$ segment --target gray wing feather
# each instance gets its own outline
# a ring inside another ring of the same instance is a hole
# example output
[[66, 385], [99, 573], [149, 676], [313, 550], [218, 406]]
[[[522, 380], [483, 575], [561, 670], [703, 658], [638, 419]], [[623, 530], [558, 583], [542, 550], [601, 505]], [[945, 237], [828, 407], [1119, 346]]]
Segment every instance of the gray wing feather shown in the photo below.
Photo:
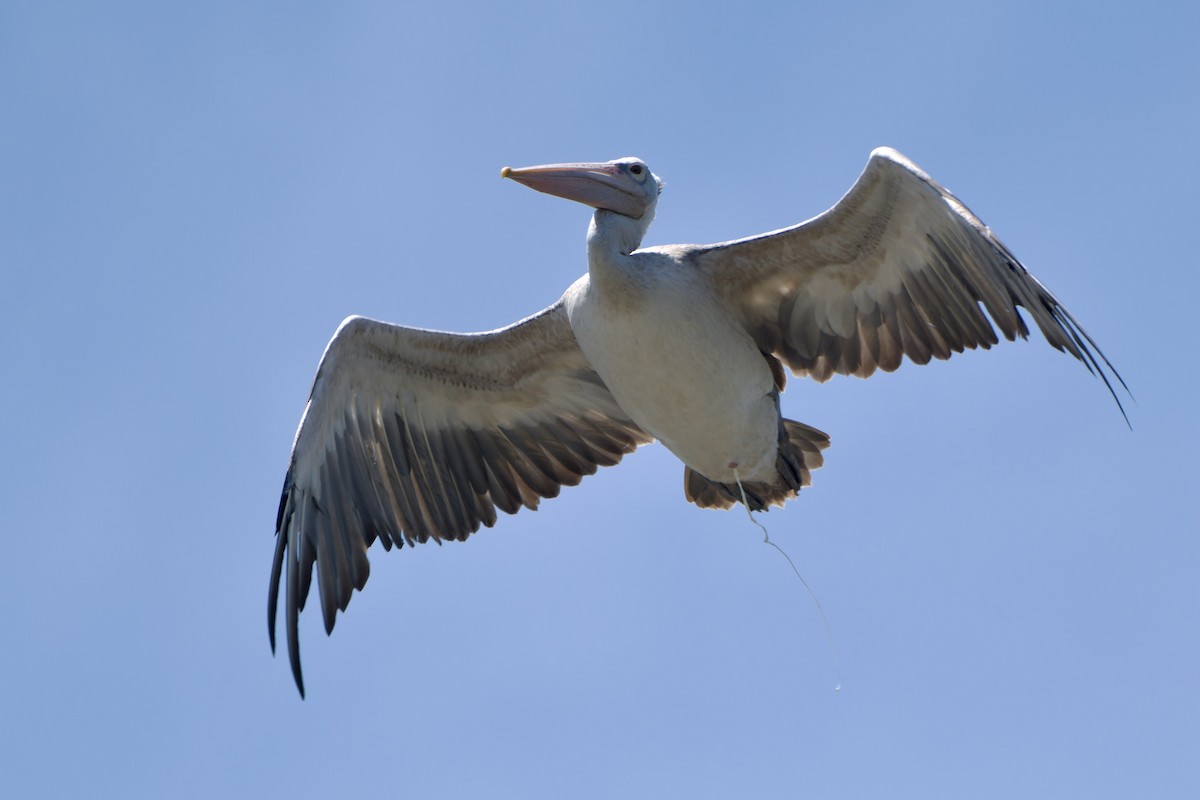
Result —
[[880, 147], [850, 191], [830, 211], [797, 226], [746, 239], [692, 249], [684, 253], [727, 300], [765, 352], [774, 353], [795, 372], [823, 382], [836, 373], [869, 377], [876, 369], [895, 371], [905, 356], [919, 364], [977, 347], [986, 349], [999, 341], [993, 323], [1007, 339], [1026, 338], [1029, 332], [1017, 307], [1023, 307], [1051, 345], [1074, 356], [1102, 379], [1125, 414], [1110, 377], [1125, 387], [1118, 373], [1073, 316], [960, 201], [899, 153]]
[[481, 334], [455, 334], [411, 329], [357, 317], [344, 321], [325, 351], [294, 444], [276, 521], [277, 540], [269, 585], [268, 626], [273, 650], [280, 587], [284, 585], [289, 658], [298, 688], [304, 693], [299, 655], [298, 622], [315, 570], [322, 614], [327, 633], [370, 575], [366, 551], [377, 538], [387, 548], [417, 542], [466, 539], [472, 532], [495, 523], [497, 509], [510, 514], [557, 495], [562, 485], [573, 485], [651, 439], [626, 416], [580, 351], [560, 301], [537, 315], [500, 330]]

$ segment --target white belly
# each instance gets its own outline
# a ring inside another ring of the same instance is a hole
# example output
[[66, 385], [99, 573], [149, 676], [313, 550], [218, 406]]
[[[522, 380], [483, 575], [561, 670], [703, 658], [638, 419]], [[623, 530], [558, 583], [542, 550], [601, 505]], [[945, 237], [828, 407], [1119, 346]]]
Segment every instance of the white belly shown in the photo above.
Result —
[[580, 348], [630, 417], [688, 465], [714, 481], [733, 482], [735, 466], [742, 481], [774, 481], [779, 421], [770, 369], [750, 336], [697, 287], [676, 284], [645, 287], [639, 303], [617, 307], [604, 303], [585, 275], [567, 294], [567, 311]]

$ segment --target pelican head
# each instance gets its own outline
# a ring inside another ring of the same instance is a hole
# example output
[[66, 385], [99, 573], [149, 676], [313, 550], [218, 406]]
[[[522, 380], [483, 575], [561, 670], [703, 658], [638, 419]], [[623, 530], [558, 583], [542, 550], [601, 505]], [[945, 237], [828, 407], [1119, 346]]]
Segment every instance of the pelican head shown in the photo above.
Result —
[[501, 177], [509, 178], [536, 190], [585, 204], [599, 210], [610, 211], [635, 220], [651, 217], [663, 184], [650, 170], [643, 160], [633, 157], [626, 157], [608, 162], [555, 164], [515, 169], [505, 166], [501, 171]]

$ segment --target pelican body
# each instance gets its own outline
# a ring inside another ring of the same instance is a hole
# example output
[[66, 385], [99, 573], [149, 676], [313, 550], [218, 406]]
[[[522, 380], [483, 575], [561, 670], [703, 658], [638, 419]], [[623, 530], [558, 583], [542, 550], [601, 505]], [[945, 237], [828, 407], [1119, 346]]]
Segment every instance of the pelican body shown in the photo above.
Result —
[[284, 584], [289, 656], [296, 684], [303, 696], [297, 623], [315, 571], [326, 632], [369, 576], [368, 548], [377, 538], [386, 546], [461, 539], [497, 520], [496, 510], [515, 514], [656, 438], [683, 462], [685, 498], [702, 507], [728, 508], [741, 501], [753, 512], [784, 503], [810, 482], [830, 438], [818, 429], [781, 417], [779, 399], [788, 369], [821, 382], [836, 374], [863, 376], [898, 368], [904, 357], [918, 364], [999, 342], [993, 324], [1010, 340], [1028, 335], [1021, 306], [1052, 346], [1075, 357], [1101, 378], [1120, 407], [1113, 381], [1121, 378], [1072, 315], [961, 202], [896, 151], [880, 147], [850, 191], [829, 211], [790, 228], [716, 245], [640, 246], [656, 211], [662, 183], [639, 158], [501, 170], [502, 177], [595, 208], [587, 238], [588, 269], [553, 306], [505, 328], [475, 335], [412, 329], [354, 316], [343, 322], [324, 352], [293, 446], [276, 522], [277, 538], [269, 589], [268, 621], [272, 650], [280, 588]]
[[[574, 284], [565, 297], [567, 315], [582, 351], [636, 425], [669, 448], [685, 465], [714, 481], [734, 483], [734, 468], [745, 481], [776, 484], [776, 459], [781, 421], [772, 371], [750, 335], [737, 325], [693, 273], [681, 268], [666, 255], [658, 252], [620, 253], [594, 246], [589, 248], [589, 275]], [[611, 289], [606, 281], [589, 279], [606, 270], [617, 274]], [[626, 278], [630, 274], [641, 277], [635, 282]]]

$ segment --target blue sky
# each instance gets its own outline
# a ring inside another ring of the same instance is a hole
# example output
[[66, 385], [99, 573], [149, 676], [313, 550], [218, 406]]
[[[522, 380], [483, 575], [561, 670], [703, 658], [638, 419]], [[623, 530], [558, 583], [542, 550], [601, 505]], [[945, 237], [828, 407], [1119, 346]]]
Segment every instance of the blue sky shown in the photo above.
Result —
[[[8, 345], [0, 404], [4, 433], [0, 773], [12, 797], [409, 795], [424, 797], [1196, 797], [1200, 778], [1200, 552], [1194, 240], [1200, 203], [1200, 10], [1190, 3], [586, 4], [8, 3], [0, 9], [0, 331]], [[826, 466], [799, 500], [762, 518], [818, 595], [832, 625], [836, 661], [811, 599], [742, 513], [704, 512], [684, 504], [680, 463], [655, 446], [464, 543], [372, 554], [372, 579], [327, 640], [312, 609], [302, 619], [308, 700], [266, 646], [265, 605], [275, 507], [293, 434], [322, 348], [341, 319], [352, 313], [461, 332], [498, 327], [550, 304], [583, 270], [587, 209], [499, 180], [500, 166], [641, 155], [668, 184], [647, 244], [720, 241], [785, 226], [820, 212], [848, 189], [875, 145], [896, 146], [968, 203], [1085, 324], [1134, 390], [1131, 433], [1099, 381], [1037, 339], [872, 378], [790, 383], [784, 411], [833, 435]]]

